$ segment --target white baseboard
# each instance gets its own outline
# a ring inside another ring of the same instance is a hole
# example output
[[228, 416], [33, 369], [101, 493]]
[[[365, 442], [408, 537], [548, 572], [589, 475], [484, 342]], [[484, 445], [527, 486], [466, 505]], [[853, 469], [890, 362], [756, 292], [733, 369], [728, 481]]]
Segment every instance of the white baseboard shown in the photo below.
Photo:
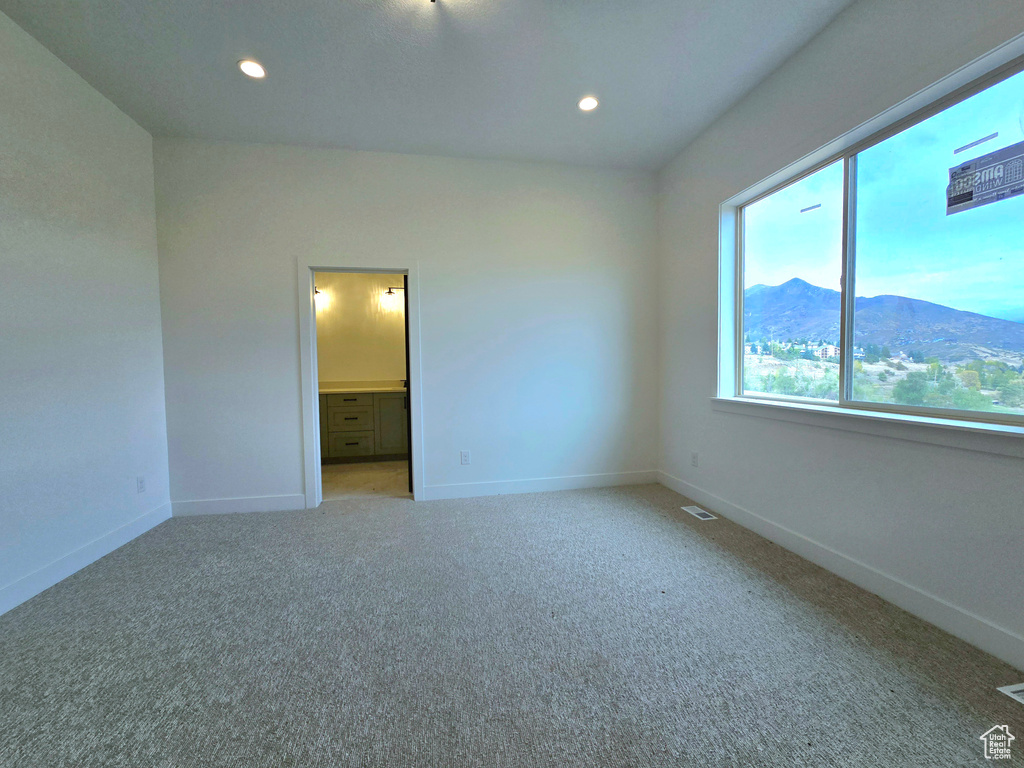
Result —
[[1024, 637], [1013, 632], [925, 590], [886, 573], [759, 515], [729, 502], [675, 476], [658, 471], [658, 482], [738, 524], [749, 529], [833, 573], [881, 597], [887, 601], [1024, 671]]
[[0, 589], [0, 615], [10, 610], [113, 551], [171, 517], [171, 504], [165, 504], [92, 541], [64, 556]]
[[182, 501], [172, 501], [173, 517], [204, 515], [233, 514], [240, 513], [288, 511], [300, 510], [306, 508], [306, 497], [302, 494], [281, 495]]
[[424, 486], [423, 500], [435, 500], [465, 498], [507, 494], [516, 494], [640, 484], [658, 483], [658, 473], [652, 470], [611, 473], [500, 481]]

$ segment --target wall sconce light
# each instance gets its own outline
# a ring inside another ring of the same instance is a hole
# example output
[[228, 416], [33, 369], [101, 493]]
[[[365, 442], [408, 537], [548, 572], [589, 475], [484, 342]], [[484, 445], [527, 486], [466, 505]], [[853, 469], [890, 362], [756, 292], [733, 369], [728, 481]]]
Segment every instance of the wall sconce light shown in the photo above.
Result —
[[314, 297], [316, 309], [321, 310], [325, 309], [330, 303], [331, 299], [329, 294], [322, 292], [314, 286]]
[[395, 291], [400, 290], [404, 290], [404, 287], [396, 286], [389, 286], [386, 291], [382, 294], [380, 303], [383, 309], [387, 311], [396, 311], [402, 306]]

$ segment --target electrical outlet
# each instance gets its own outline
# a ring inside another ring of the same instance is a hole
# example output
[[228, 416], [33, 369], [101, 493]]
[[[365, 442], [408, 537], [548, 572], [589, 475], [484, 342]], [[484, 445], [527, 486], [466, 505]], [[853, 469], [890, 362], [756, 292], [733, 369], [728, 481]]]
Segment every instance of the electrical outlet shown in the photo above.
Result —
[[141, 494], [145, 492], [146, 488], [145, 477], [143, 476], [137, 476], [137, 494]]
[[691, 465], [695, 468], [699, 467], [699, 456], [698, 452], [691, 452]]
[[471, 465], [471, 454], [469, 450], [464, 450], [460, 452], [460, 459], [462, 465]]

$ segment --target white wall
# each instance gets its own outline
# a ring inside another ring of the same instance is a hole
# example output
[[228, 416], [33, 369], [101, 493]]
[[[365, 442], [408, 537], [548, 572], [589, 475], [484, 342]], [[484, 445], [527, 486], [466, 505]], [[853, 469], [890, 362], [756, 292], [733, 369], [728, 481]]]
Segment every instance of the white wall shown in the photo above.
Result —
[[386, 290], [402, 285], [401, 275], [316, 272], [316, 287], [320, 291], [316, 304], [317, 361], [319, 382], [367, 381], [397, 381], [406, 379], [406, 361], [404, 293], [395, 289], [392, 296], [384, 298]]
[[[920, 615], [1024, 668], [1024, 585], [1018, 560], [1024, 545], [1021, 486], [1024, 464], [1019, 459], [717, 411], [711, 401], [716, 385], [719, 204], [1023, 31], [1024, 13], [1019, 0], [997, 0], [966, 4], [949, 0], [863, 0], [848, 9], [818, 37], [687, 148], [662, 174], [659, 206], [661, 397], [661, 464], [664, 481]], [[690, 467], [690, 451], [700, 451], [700, 468]]]
[[[422, 337], [424, 477], [430, 495], [457, 495], [647, 478], [654, 465], [655, 389], [654, 183], [651, 175], [505, 162], [491, 162], [288, 147], [157, 140], [155, 145], [158, 221], [172, 493], [176, 511], [293, 508], [303, 504], [297, 258], [334, 260], [341, 252], [354, 268], [404, 262], [419, 264]], [[473, 464], [459, 466], [461, 449], [472, 450]], [[519, 482], [554, 477], [575, 479], [547, 483]]]
[[[150, 136], [8, 19], [0, 16], [0, 329], [0, 613], [169, 516], [168, 484], [151, 142]], [[136, 494], [136, 476], [146, 476], [146, 493]]]

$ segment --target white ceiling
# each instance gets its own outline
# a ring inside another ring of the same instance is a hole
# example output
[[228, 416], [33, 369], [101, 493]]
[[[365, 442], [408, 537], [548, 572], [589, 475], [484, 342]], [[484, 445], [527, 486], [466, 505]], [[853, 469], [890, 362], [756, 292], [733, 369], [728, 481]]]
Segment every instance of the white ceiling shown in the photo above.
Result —
[[[154, 135], [238, 141], [282, 143], [453, 156], [545, 160], [614, 167], [659, 168], [698, 133], [831, 21], [851, 0], [436, 0], [152, 0], [0, 0], [0, 9]], [[238, 72], [236, 62], [246, 56], [264, 62], [270, 74], [264, 82], [250, 81]], [[575, 104], [585, 94], [597, 94], [602, 105], [594, 114], [581, 114]]]

